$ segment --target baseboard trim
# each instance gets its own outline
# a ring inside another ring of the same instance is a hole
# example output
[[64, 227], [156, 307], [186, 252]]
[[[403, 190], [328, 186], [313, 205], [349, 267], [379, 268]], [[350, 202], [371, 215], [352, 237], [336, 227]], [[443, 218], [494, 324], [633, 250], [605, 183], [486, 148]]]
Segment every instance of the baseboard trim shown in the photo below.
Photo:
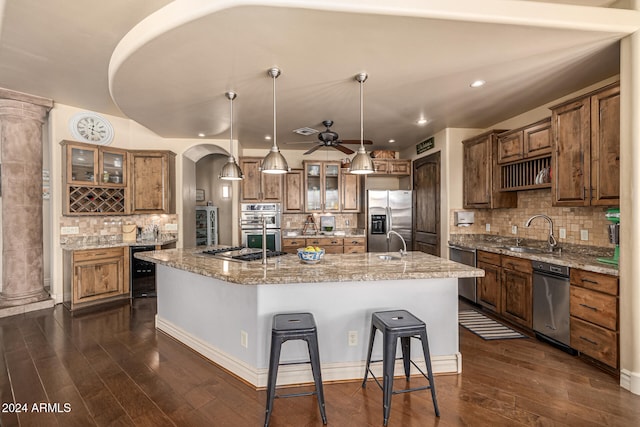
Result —
[[[257, 388], [265, 388], [267, 384], [268, 369], [251, 366], [204, 341], [166, 320], [156, 315], [155, 325], [158, 329], [225, 369]], [[363, 378], [366, 361], [357, 361], [355, 362], [323, 363], [321, 367], [323, 381], [338, 381], [355, 380]], [[289, 365], [279, 367], [277, 385], [285, 385], [313, 383], [311, 371], [308, 365]], [[462, 370], [462, 357], [459, 352], [454, 354], [441, 356], [432, 356], [431, 361], [434, 374], [459, 374]], [[376, 376], [381, 376], [382, 372], [381, 363], [372, 365], [372, 370]], [[395, 369], [398, 374], [402, 372], [402, 361], [397, 361]], [[426, 371], [425, 363], [418, 361], [417, 365], [424, 371]], [[418, 370], [412, 367], [411, 375], [419, 375]]]
[[620, 373], [620, 386], [634, 394], [640, 395], [640, 373], [635, 373], [625, 369], [622, 369]]

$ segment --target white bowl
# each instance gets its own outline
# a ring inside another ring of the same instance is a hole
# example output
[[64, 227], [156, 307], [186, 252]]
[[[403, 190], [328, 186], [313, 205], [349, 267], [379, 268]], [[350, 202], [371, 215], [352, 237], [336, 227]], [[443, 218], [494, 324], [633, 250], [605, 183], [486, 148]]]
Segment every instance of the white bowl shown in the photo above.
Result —
[[299, 259], [305, 263], [314, 264], [319, 262], [322, 258], [326, 250], [321, 249], [321, 251], [307, 251], [300, 247], [297, 251]]

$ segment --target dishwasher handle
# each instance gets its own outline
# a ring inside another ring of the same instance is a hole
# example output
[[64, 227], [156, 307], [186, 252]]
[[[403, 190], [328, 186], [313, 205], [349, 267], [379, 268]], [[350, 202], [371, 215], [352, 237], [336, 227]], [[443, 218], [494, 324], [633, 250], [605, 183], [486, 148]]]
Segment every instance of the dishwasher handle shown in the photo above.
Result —
[[461, 251], [475, 253], [476, 251], [476, 249], [472, 248], [463, 247], [455, 245], [449, 244], [449, 248], [452, 249], [459, 250]]

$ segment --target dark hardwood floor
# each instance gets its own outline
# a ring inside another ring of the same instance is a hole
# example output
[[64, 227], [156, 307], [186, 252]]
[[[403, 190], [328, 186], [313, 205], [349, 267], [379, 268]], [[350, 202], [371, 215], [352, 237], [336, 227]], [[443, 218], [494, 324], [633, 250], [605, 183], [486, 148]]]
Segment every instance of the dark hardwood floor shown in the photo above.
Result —
[[[131, 304], [73, 316], [61, 306], [0, 320], [0, 422], [1, 426], [211, 426], [262, 426], [266, 392], [254, 390], [205, 359], [154, 329], [155, 299], [137, 299]], [[533, 339], [485, 341], [460, 327], [460, 341], [464, 372], [460, 375], [437, 375], [435, 380], [442, 418], [436, 419], [428, 390], [393, 396], [389, 426], [515, 426], [519, 425], [622, 426], [640, 426], [640, 397], [620, 388], [616, 379], [569, 355]], [[357, 381], [324, 385], [329, 426], [382, 426], [382, 394], [372, 381], [365, 390]], [[322, 426], [314, 396], [276, 400], [270, 426]], [[16, 413], [15, 403], [20, 404], [21, 413]], [[401, 387], [405, 381], [397, 379], [396, 384]]]

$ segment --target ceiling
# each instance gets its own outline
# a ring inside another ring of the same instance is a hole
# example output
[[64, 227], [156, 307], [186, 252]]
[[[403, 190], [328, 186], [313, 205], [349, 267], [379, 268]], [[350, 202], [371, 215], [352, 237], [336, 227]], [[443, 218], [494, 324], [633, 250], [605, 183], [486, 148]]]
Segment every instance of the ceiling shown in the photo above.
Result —
[[[364, 138], [374, 141], [373, 149], [400, 149], [410, 147], [447, 127], [484, 128], [619, 73], [619, 39], [637, 29], [638, 12], [608, 8], [614, 2], [593, 0], [555, 1], [599, 8], [509, 0], [472, 0], [418, 2], [411, 0], [397, 0], [382, 8], [377, 0], [335, 0], [331, 2], [304, 0], [257, 1], [229, 0], [213, 2], [205, 0], [87, 1], [67, 0], [0, 1], [0, 87], [50, 98], [57, 102], [107, 114], [126, 116], [166, 138], [196, 138], [201, 131], [208, 138], [229, 138], [229, 102], [223, 94], [230, 89], [239, 94], [234, 103], [234, 134], [245, 148], [267, 148], [271, 143], [264, 138], [273, 134], [273, 82], [266, 71], [275, 65], [283, 71], [277, 82], [277, 142], [284, 149], [309, 149], [317, 136], [300, 136], [292, 131], [305, 126], [323, 131], [322, 121], [330, 119], [342, 139], [360, 139], [359, 85], [353, 77], [363, 71], [370, 75], [364, 86]], [[486, 85], [475, 90], [468, 85], [476, 79], [486, 80]], [[427, 125], [417, 125], [418, 118], [427, 118]]]

